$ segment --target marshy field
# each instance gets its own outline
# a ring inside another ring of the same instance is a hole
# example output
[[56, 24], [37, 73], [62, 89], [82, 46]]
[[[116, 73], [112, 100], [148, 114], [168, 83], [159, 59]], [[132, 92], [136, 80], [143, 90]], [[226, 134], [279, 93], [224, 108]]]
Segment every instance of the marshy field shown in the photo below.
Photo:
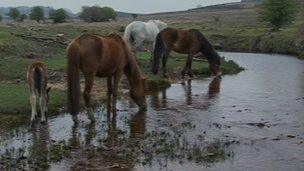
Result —
[[[11, 22], [0, 22], [0, 170], [252, 170], [300, 170], [304, 168], [304, 139], [303, 128], [304, 116], [304, 31], [303, 14], [293, 23], [273, 33], [265, 22], [260, 22], [255, 9], [241, 9], [239, 10], [201, 11], [196, 10], [192, 11], [146, 15], [139, 15], [137, 20], [159, 19], [166, 22], [171, 27], [185, 29], [195, 28], [201, 31], [220, 53], [221, 57], [223, 74], [222, 78], [212, 76], [206, 59], [194, 59], [193, 67], [194, 79], [182, 79], [180, 73], [186, 62], [186, 55], [172, 53], [168, 61], [169, 79], [151, 74], [150, 53], [144, 49], [136, 54], [138, 63], [143, 74], [148, 77], [149, 94], [147, 98], [148, 108], [146, 112], [139, 111], [128, 95], [129, 86], [125, 78], [120, 84], [117, 116], [111, 119], [107, 117], [106, 93], [106, 80], [97, 78], [93, 90], [95, 124], [89, 122], [85, 110], [79, 115], [80, 124], [75, 126], [66, 108], [66, 47], [73, 38], [86, 33], [96, 33], [104, 36], [114, 32], [121, 34], [127, 24], [131, 22], [132, 18], [120, 18], [116, 21], [95, 23], [85, 23], [77, 20], [61, 24], [27, 22], [23, 23]], [[26, 84], [26, 72], [28, 65], [37, 60], [43, 61], [47, 68], [48, 84], [51, 88], [47, 125], [38, 123], [34, 127], [29, 127], [30, 111], [29, 95]], [[82, 87], [84, 82], [81, 78]]]

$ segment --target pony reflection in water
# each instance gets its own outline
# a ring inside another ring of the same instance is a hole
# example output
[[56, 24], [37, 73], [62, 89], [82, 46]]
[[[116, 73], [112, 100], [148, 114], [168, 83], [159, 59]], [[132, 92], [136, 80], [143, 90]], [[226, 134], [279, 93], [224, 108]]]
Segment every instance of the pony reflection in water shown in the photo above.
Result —
[[162, 60], [162, 64], [163, 74], [166, 78], [166, 68], [167, 60], [169, 56], [171, 51], [175, 51], [175, 52], [184, 54], [188, 54], [187, 62], [184, 68], [181, 73], [183, 77], [187, 74], [191, 77], [193, 77], [192, 66], [192, 61], [194, 57], [200, 54], [204, 55], [207, 59], [209, 63], [211, 72], [217, 76], [222, 74], [220, 67], [221, 63], [220, 61], [220, 57], [208, 40], [204, 36], [202, 33], [195, 29], [185, 30], [180, 30], [172, 28], [166, 28], [157, 35], [156, 40], [152, 65], [152, 71], [154, 74], [158, 74], [159, 67], [160, 63], [160, 60]]
[[[79, 100], [80, 92], [79, 73], [79, 69], [82, 71], [85, 78], [84, 98], [86, 107], [89, 109], [92, 107], [90, 102], [91, 92], [95, 76], [100, 77], [107, 78], [108, 95], [112, 95], [113, 99], [112, 105], [114, 111], [116, 111], [116, 104], [118, 88], [118, 85], [123, 74], [127, 76], [131, 90], [130, 91], [130, 96], [141, 109], [146, 109], [146, 103], [145, 96], [147, 89], [146, 78], [142, 77], [140, 71], [139, 67], [133, 54], [130, 47], [125, 43], [122, 37], [117, 34], [111, 34], [107, 37], [103, 37], [93, 34], [86, 34], [74, 39], [67, 48], [68, 74], [68, 111], [75, 117], [79, 112]], [[93, 119], [92, 114], [89, 110], [89, 116], [92, 121]], [[74, 120], [78, 118], [73, 117]]]

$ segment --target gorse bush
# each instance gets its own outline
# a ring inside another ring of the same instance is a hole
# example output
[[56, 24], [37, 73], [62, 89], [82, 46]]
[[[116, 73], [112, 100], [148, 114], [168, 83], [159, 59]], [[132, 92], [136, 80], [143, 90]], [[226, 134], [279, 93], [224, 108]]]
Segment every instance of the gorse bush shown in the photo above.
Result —
[[61, 8], [61, 9], [51, 11], [50, 14], [49, 18], [52, 19], [54, 23], [62, 23], [66, 22], [66, 21], [69, 17], [67, 13], [64, 9]]
[[23, 14], [19, 16], [18, 21], [21, 22], [22, 22], [26, 19], [27, 19], [28, 16], [25, 14]]
[[284, 25], [292, 22], [295, 18], [298, 11], [298, 9], [294, 0], [264, 0], [262, 3], [260, 12], [262, 21], [270, 22], [274, 28], [276, 31]]
[[17, 21], [20, 15], [20, 13], [18, 9], [16, 8], [11, 8], [9, 11], [8, 16], [15, 21]]
[[43, 21], [45, 20], [44, 13], [44, 12], [43, 8], [39, 6], [34, 6], [36, 7], [33, 7], [32, 11], [31, 9], [30, 18], [32, 20], [34, 20], [38, 22]]
[[87, 22], [97, 22], [110, 21], [108, 20], [113, 19], [115, 20], [117, 15], [113, 8], [107, 7], [102, 7], [94, 6], [90, 7], [84, 6], [83, 8], [82, 6], [82, 11], [79, 17], [83, 20]]

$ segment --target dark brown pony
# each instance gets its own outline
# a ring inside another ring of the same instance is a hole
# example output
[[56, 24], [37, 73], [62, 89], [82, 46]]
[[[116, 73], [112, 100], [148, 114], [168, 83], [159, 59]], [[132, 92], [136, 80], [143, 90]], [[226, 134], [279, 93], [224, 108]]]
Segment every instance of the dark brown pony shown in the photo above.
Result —
[[120, 80], [123, 74], [126, 75], [131, 88], [130, 93], [131, 97], [142, 110], [146, 108], [145, 94], [147, 89], [146, 84], [146, 79], [141, 76], [140, 70], [129, 46], [123, 41], [122, 37], [116, 34], [111, 34], [107, 37], [103, 37], [93, 34], [87, 34], [78, 37], [71, 42], [67, 49], [68, 77], [68, 111], [74, 116], [79, 113], [79, 100], [80, 92], [79, 73], [79, 69], [81, 70], [85, 78], [84, 98], [86, 107], [90, 110], [91, 106], [90, 98], [92, 86], [93, 86], [95, 76], [100, 77], [107, 77], [107, 85], [108, 89], [107, 93], [109, 97], [113, 96], [113, 111], [116, 110], [116, 105], [118, 86]]
[[187, 73], [191, 78], [193, 75], [192, 68], [192, 63], [193, 57], [199, 54], [203, 54], [207, 59], [210, 65], [211, 70], [216, 76], [221, 75], [220, 62], [220, 57], [208, 40], [204, 36], [202, 33], [195, 29], [185, 30], [181, 30], [170, 28], [166, 28], [157, 35], [152, 64], [152, 71], [155, 75], [158, 73], [160, 61], [162, 58], [162, 63], [163, 75], [166, 76], [166, 63], [171, 51], [173, 51], [184, 54], [188, 54], [187, 62], [182, 72], [183, 78]]

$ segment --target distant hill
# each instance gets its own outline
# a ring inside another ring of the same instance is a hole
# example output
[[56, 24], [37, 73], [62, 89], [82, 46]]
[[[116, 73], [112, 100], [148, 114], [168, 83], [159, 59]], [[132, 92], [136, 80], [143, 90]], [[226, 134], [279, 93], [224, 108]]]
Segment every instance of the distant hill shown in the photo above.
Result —
[[132, 14], [130, 13], [124, 12], [116, 11], [118, 19], [119, 18], [127, 18], [132, 17]]
[[241, 0], [241, 2], [246, 3], [261, 3], [263, 1], [261, 0]]
[[[22, 6], [18, 6], [20, 7], [15, 7], [21, 12], [19, 13], [29, 15], [32, 9], [32, 7]], [[9, 11], [12, 7], [0, 7], [0, 15], [2, 15], [4, 19], [9, 19], [9, 16], [7, 15]], [[55, 10], [54, 9], [53, 7], [41, 7], [44, 9], [45, 17], [48, 17], [51, 10]], [[77, 16], [76, 15], [72, 13], [72, 11], [68, 9], [65, 9], [65, 10], [68, 14], [69, 16], [73, 18]]]
[[204, 7], [200, 7], [192, 9], [189, 9], [189, 11], [210, 11], [227, 10], [245, 9], [255, 8], [258, 4], [259, 4], [263, 1], [261, 0], [242, 0], [241, 2], [237, 2], [221, 4], [208, 6]]

